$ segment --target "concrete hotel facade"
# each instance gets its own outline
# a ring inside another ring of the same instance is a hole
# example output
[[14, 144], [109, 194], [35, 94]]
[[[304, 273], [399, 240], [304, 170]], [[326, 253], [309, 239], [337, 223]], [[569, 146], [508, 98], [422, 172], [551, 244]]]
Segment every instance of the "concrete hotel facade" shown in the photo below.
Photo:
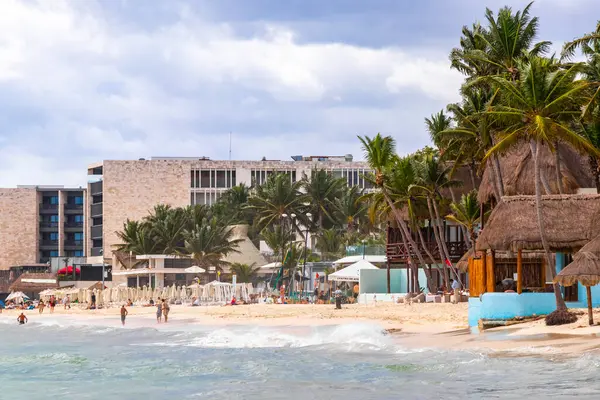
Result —
[[85, 257], [85, 247], [87, 227], [85, 215], [86, 205], [86, 190], [82, 188], [65, 188], [61, 186], [20, 186], [16, 188], [0, 188], [0, 269], [7, 269], [12, 266], [28, 265], [48, 262], [51, 257]]
[[89, 166], [88, 174], [99, 178], [88, 185], [89, 201], [89, 210], [87, 222], [89, 229], [86, 255], [94, 257], [103, 256], [110, 259], [114, 246], [120, 242], [115, 232], [122, 230], [127, 219], [135, 220], [146, 217], [156, 204], [169, 204], [175, 207], [180, 207], [195, 204], [213, 204], [227, 189], [242, 183], [250, 186], [263, 183], [269, 175], [275, 172], [287, 173], [292, 181], [300, 180], [304, 175], [309, 176], [312, 169], [324, 169], [339, 177], [345, 178], [350, 186], [357, 186], [368, 189], [369, 185], [361, 175], [369, 171], [366, 163], [353, 161], [351, 155], [340, 157], [310, 157], [294, 156], [292, 161], [215, 161], [205, 158], [158, 158], [122, 161], [108, 160]]

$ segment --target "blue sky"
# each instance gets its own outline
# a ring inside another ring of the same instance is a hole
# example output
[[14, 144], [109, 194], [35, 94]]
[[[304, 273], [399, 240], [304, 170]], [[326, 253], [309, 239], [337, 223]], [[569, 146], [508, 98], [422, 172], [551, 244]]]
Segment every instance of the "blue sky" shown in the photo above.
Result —
[[[359, 159], [361, 151], [355, 135], [392, 134], [397, 140], [399, 153], [409, 153], [429, 143], [423, 119], [456, 100], [462, 77], [448, 67], [448, 53], [458, 42], [462, 26], [483, 19], [486, 5], [494, 10], [506, 4], [522, 9], [527, 1], [431, 0], [199, 0], [192, 1], [92, 0], [2, 0], [0, 10], [0, 187], [21, 184], [51, 184], [84, 185], [87, 164], [105, 159], [133, 159], [155, 156], [208, 156], [214, 159], [228, 158], [228, 132], [233, 132], [233, 159], [286, 159], [295, 154], [353, 154]], [[557, 50], [563, 42], [595, 28], [594, 0], [537, 0], [531, 12], [541, 18], [540, 39], [553, 41]]]

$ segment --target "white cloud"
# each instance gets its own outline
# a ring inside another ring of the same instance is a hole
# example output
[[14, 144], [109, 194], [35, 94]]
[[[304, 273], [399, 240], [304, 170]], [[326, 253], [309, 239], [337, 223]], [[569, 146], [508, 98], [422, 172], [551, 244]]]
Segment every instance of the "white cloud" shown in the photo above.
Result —
[[[6, 157], [0, 167], [0, 185], [64, 182], [68, 184], [81, 183], [80, 176], [86, 163], [105, 158], [134, 158], [152, 155], [224, 154], [217, 138], [227, 130], [227, 122], [262, 123], [266, 127], [294, 122], [264, 119], [278, 113], [268, 108], [275, 104], [298, 104], [311, 109], [313, 117], [325, 123], [305, 134], [303, 147], [321, 152], [328, 149], [319, 142], [324, 135], [328, 135], [331, 149], [341, 152], [340, 145], [349, 146], [349, 137], [369, 129], [373, 132], [399, 124], [395, 116], [403, 107], [375, 109], [351, 104], [351, 99], [368, 94], [374, 98], [400, 96], [407, 92], [420, 94], [441, 105], [456, 98], [461, 77], [449, 69], [445, 52], [435, 56], [417, 56], [398, 48], [368, 48], [339, 43], [300, 43], [294, 32], [281, 25], [265, 24], [263, 34], [252, 37], [239, 37], [230, 25], [208, 23], [184, 7], [178, 22], [144, 31], [122, 23], [102, 12], [102, 3], [55, 0], [22, 1], [3, 0], [0, 16], [0, 90], [9, 88], [33, 113], [43, 115], [39, 124], [34, 121], [0, 132], [0, 148], [5, 154], [8, 148], [19, 157]], [[260, 137], [242, 139], [247, 143], [237, 157], [255, 157], [265, 150]], [[286, 155], [290, 153], [289, 142], [298, 140], [287, 136], [284, 127], [279, 138], [268, 147], [271, 151]], [[327, 102], [334, 102], [343, 107], [327, 111]], [[63, 165], [53, 174], [48, 173], [48, 165]], [[248, 134], [261, 135], [260, 128], [248, 129]], [[289, 117], [302, 121], [307, 119], [306, 114]], [[0, 107], [13, 101], [0, 97]], [[220, 127], [211, 121], [222, 119]], [[24, 165], [22, 158], [33, 160]]]

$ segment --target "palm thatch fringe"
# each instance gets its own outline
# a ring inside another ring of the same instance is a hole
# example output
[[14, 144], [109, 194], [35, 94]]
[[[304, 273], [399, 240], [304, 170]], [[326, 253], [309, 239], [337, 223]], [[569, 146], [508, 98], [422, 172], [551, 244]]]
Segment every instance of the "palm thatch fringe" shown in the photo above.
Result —
[[463, 273], [468, 272], [468, 268], [469, 262], [468, 264], [469, 259], [473, 257], [474, 256], [474, 252], [473, 248], [470, 248], [461, 258], [457, 263], [456, 266], [459, 270], [459, 271]]
[[[508, 152], [500, 158], [500, 168], [503, 179], [505, 196], [524, 195], [531, 195], [535, 194], [534, 165], [529, 145], [525, 143]], [[561, 166], [560, 167], [564, 194], [574, 194], [580, 188], [596, 186], [586, 158], [575, 151], [571, 146], [564, 144], [558, 144]], [[559, 193], [556, 177], [556, 157], [546, 145], [540, 148], [540, 165], [541, 171], [547, 179], [553, 193]], [[478, 193], [478, 201], [485, 204], [495, 197], [492, 173], [487, 167], [483, 174]]]
[[566, 267], [555, 277], [554, 282], [566, 286], [570, 286], [574, 284], [578, 281], [585, 286], [594, 286], [600, 283], [600, 237], [596, 237], [575, 254], [571, 263]]
[[[600, 234], [600, 195], [551, 195], [542, 197], [542, 210], [546, 227], [546, 235], [551, 251], [557, 251], [576, 252], [594, 238]], [[490, 215], [489, 219], [477, 241], [477, 250], [485, 250], [490, 249], [516, 252], [520, 249], [525, 250], [539, 250], [543, 249], [537, 222], [535, 196], [508, 196], [503, 198]]]

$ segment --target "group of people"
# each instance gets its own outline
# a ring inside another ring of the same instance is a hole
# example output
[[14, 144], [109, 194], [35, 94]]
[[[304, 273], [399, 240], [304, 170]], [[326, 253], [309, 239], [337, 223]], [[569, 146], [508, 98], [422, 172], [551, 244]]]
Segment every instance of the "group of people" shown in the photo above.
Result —
[[167, 323], [168, 321], [168, 316], [170, 309], [169, 302], [165, 299], [161, 299], [159, 298], [156, 304], [157, 309], [156, 314], [157, 319], [157, 323], [161, 323], [162, 321], [163, 316], [164, 318], [164, 322]]

